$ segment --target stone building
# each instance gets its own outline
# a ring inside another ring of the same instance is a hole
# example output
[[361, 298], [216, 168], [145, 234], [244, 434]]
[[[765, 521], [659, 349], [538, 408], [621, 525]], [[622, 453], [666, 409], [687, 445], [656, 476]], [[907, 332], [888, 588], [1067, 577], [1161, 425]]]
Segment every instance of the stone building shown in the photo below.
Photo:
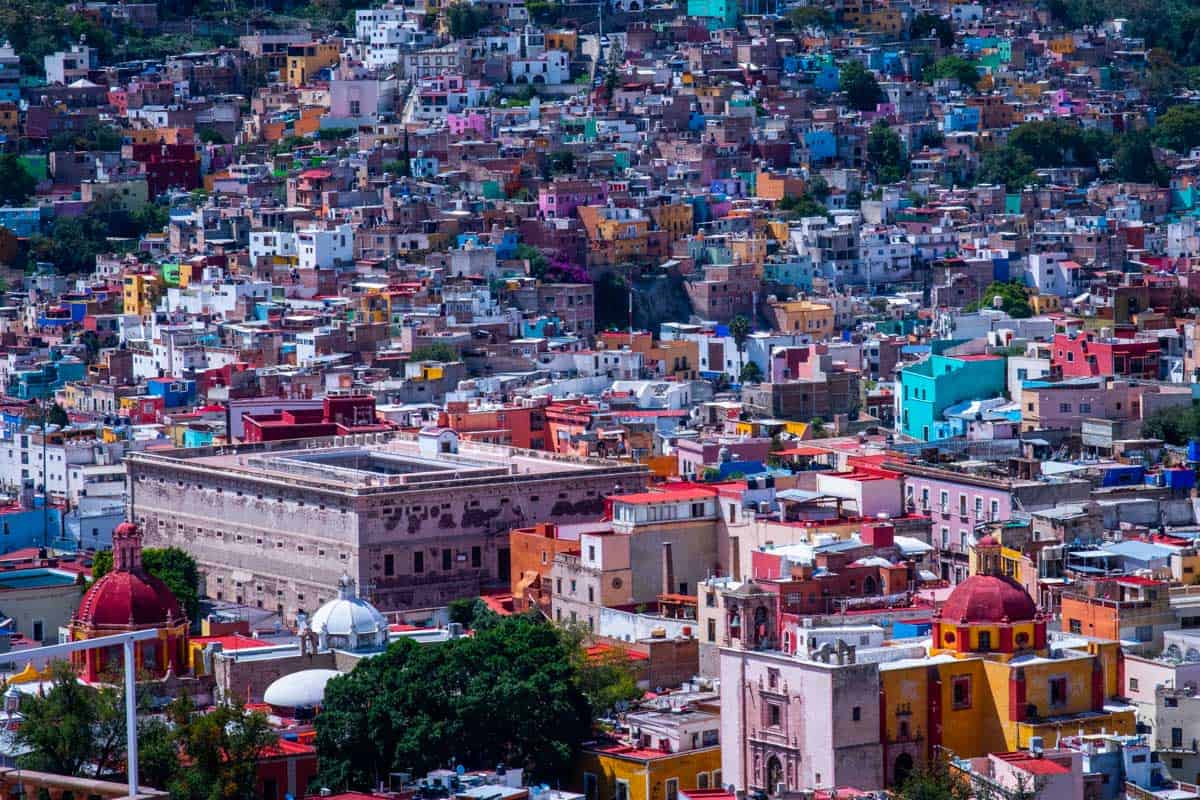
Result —
[[207, 596], [278, 611], [291, 621], [298, 612], [317, 608], [336, 595], [339, 578], [347, 573], [381, 610], [429, 607], [477, 594], [483, 586], [508, 583], [510, 574], [508, 530], [548, 518], [565, 524], [599, 519], [608, 494], [645, 488], [645, 467], [474, 443], [460, 443], [452, 430], [434, 429], [412, 434], [375, 434], [139, 454], [129, 459], [132, 514], [146, 532], [148, 546], [179, 546], [197, 558]]

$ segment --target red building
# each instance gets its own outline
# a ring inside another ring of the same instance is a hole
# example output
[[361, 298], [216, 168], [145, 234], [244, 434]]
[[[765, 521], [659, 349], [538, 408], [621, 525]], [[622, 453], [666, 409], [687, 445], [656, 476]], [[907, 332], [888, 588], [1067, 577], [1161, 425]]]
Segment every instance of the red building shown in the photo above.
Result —
[[378, 421], [375, 408], [375, 399], [370, 396], [336, 396], [325, 398], [322, 408], [287, 410], [275, 414], [243, 415], [244, 434], [243, 440], [249, 443], [292, 439], [390, 431], [393, 426]]
[[1075, 335], [1055, 334], [1051, 357], [1052, 365], [1064, 377], [1122, 377], [1154, 380], [1158, 378], [1161, 351], [1157, 341], [1108, 338], [1100, 339], [1089, 333], [1080, 333]]
[[131, 146], [131, 156], [133, 160], [142, 163], [145, 172], [149, 194], [154, 197], [172, 188], [188, 190], [200, 187], [199, 160], [194, 145], [190, 144], [135, 144]]
[[[134, 523], [126, 522], [117, 526], [113, 534], [113, 570], [96, 581], [84, 595], [70, 623], [70, 640], [77, 641], [142, 630], [160, 629], [159, 638], [135, 643], [135, 659], [138, 670], [159, 678], [170, 669], [178, 673], [186, 664], [188, 621], [171, 591], [163, 581], [145, 571], [141, 562], [142, 533]], [[109, 672], [122, 670], [122, 648], [93, 649], [73, 654], [72, 661], [85, 681], [96, 682]]]
[[266, 800], [282, 800], [286, 797], [296, 798], [316, 792], [318, 788], [313, 782], [317, 773], [317, 756], [315, 747], [311, 744], [281, 737], [276, 743], [265, 749], [259, 756], [257, 768], [257, 796]]

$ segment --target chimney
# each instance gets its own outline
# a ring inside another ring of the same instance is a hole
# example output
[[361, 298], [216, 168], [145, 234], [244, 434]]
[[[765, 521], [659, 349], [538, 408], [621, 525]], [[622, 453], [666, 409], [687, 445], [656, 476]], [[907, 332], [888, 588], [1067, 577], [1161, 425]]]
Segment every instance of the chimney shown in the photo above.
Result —
[[675, 592], [675, 579], [673, 563], [672, 542], [662, 542], [662, 577], [663, 583], [662, 594], [671, 594]]

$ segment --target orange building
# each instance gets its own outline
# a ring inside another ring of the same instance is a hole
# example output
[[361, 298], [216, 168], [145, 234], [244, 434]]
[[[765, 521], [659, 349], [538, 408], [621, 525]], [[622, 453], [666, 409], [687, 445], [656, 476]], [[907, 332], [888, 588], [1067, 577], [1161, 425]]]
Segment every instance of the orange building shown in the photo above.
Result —
[[653, 370], [656, 366], [660, 375], [673, 376], [682, 380], [693, 380], [698, 377], [699, 361], [699, 344], [694, 340], [684, 340], [655, 341], [652, 334], [648, 332], [635, 332], [632, 336], [627, 332], [604, 331], [597, 335], [596, 349], [617, 350], [628, 347], [634, 352], [642, 354], [644, 364]]
[[1061, 594], [1061, 625], [1063, 631], [1098, 638], [1140, 643], [1129, 648], [1135, 652], [1140, 648], [1157, 653], [1163, 646], [1162, 631], [1177, 627], [1177, 618], [1170, 606], [1168, 586], [1165, 582], [1138, 576], [1122, 576], [1113, 579], [1086, 581], [1078, 585], [1077, 590]]
[[766, 172], [759, 172], [756, 177], [755, 192], [758, 197], [770, 200], [779, 201], [789, 196], [798, 198], [805, 193], [806, 187], [804, 179], [798, 176], [783, 174], [776, 175]]
[[547, 449], [545, 408], [549, 399], [539, 399], [530, 402], [518, 404], [470, 404], [465, 401], [452, 401], [447, 403], [446, 411], [440, 415], [439, 425], [453, 430], [464, 439], [474, 441], [483, 441], [528, 449]]
[[580, 527], [590, 528], [587, 532], [593, 532], [590, 524], [561, 527], [552, 523], [539, 523], [533, 527], [510, 530], [509, 539], [511, 571], [510, 578], [514, 612], [521, 613], [536, 607], [542, 608], [548, 615], [550, 611], [551, 593], [550, 574], [557, 554], [579, 552]]

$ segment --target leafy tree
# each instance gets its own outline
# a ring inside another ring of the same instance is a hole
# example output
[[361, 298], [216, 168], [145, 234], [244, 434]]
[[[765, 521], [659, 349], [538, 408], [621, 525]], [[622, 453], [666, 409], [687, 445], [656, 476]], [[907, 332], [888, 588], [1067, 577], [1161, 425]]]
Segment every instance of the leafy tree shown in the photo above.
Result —
[[895, 792], [897, 800], [972, 800], [974, 794], [971, 787], [967, 782], [956, 779], [951, 773], [947, 761], [943, 758], [938, 758], [926, 766], [915, 769], [900, 783]]
[[228, 139], [219, 131], [214, 128], [208, 127], [204, 127], [198, 131], [197, 135], [201, 142], [212, 144], [226, 144]]
[[608, 716], [624, 709], [643, 696], [644, 692], [637, 684], [638, 670], [628, 653], [616, 647], [602, 651], [597, 656], [588, 657], [585, 651], [581, 650], [584, 656], [579, 665], [579, 685], [596, 716]]
[[924, 72], [923, 78], [928, 81], [933, 81], [941, 79], [955, 79], [962, 87], [974, 91], [980, 79], [977, 63], [957, 55], [949, 55], [940, 59], [928, 67]]
[[1200, 438], [1200, 409], [1192, 406], [1183, 409], [1177, 408], [1163, 409], [1155, 412], [1144, 419], [1142, 426], [1142, 437], [1159, 439], [1171, 445], [1182, 445], [1193, 439]]
[[1115, 175], [1122, 181], [1141, 183], [1152, 183], [1161, 186], [1167, 185], [1169, 176], [1164, 168], [1156, 163], [1149, 134], [1143, 131], [1131, 131], [1121, 136], [1113, 158]]
[[478, 764], [504, 763], [524, 767], [535, 780], [552, 779], [570, 772], [580, 744], [591, 734], [591, 709], [566, 637], [552, 625], [534, 616], [505, 617], [471, 637], [456, 639], [432, 649], [407, 640], [395, 642], [381, 655], [360, 661], [353, 671], [328, 682], [323, 709], [316, 722], [322, 785], [337, 789], [374, 787], [389, 772], [401, 769], [418, 773], [449, 763]]
[[[195, 621], [199, 619], [199, 575], [196, 563], [193, 557], [185, 551], [176, 547], [166, 548], [147, 548], [142, 551], [142, 565], [146, 572], [162, 580], [171, 591], [190, 620]], [[106, 550], [97, 552], [93, 558], [92, 569], [93, 580], [98, 580], [113, 569], [112, 551]]]
[[446, 18], [450, 34], [455, 39], [472, 38], [491, 20], [487, 10], [461, 1], [450, 4], [445, 10]]
[[[787, 195], [776, 204], [778, 209], [799, 218], [820, 216], [824, 217], [828, 216], [828, 209], [815, 199], [810, 193], [807, 192], [799, 196]], [[824, 182], [824, 190], [827, 194], [829, 190], [828, 184]], [[814, 188], [811, 182], [809, 189]]]
[[549, 175], [572, 174], [575, 170], [575, 157], [573, 153], [569, 151], [556, 151], [548, 156], [547, 163]]
[[1155, 144], [1184, 154], [1200, 144], [1200, 107], [1189, 105], [1177, 105], [1171, 107], [1156, 121], [1151, 134]]
[[260, 753], [277, 741], [277, 736], [263, 712], [247, 712], [241, 705], [233, 706], [220, 706], [204, 714], [191, 715], [177, 735], [188, 765], [170, 784], [170, 795], [176, 800], [256, 800], [257, 768]]
[[937, 37], [941, 46], [947, 48], [952, 47], [955, 40], [954, 28], [949, 20], [942, 16], [926, 13], [916, 14], [909, 28], [910, 38], [922, 38], [932, 35]]
[[824, 176], [818, 174], [812, 176], [807, 183], [806, 192], [819, 203], [824, 203], [831, 193], [831, 188]]
[[742, 352], [752, 330], [752, 326], [750, 321], [746, 316], [739, 314], [732, 319], [729, 325], [729, 330], [732, 337], [739, 352]]
[[760, 383], [763, 377], [762, 371], [756, 362], [748, 360], [742, 368], [740, 375], [740, 379], [743, 384], [748, 383]]
[[519, 244], [516, 249], [515, 256], [517, 260], [527, 261], [529, 265], [529, 274], [535, 277], [540, 278], [544, 276], [550, 265], [549, 261], [540, 249], [524, 244]]
[[788, 19], [795, 30], [801, 31], [809, 28], [813, 28], [827, 31], [834, 28], [834, 19], [832, 15], [827, 9], [815, 6], [800, 6], [791, 10], [788, 14]]
[[983, 155], [976, 177], [976, 183], [1004, 185], [1009, 192], [1019, 192], [1024, 186], [1040, 182], [1035, 174], [1033, 161], [1025, 153], [1010, 146], [1006, 145], [988, 151]]
[[36, 191], [37, 179], [26, 170], [15, 153], [6, 153], [0, 156], [0, 204], [18, 206], [23, 204]]
[[80, 683], [70, 665], [64, 662], [56, 662], [52, 665], [51, 688], [43, 694], [28, 696], [22, 700], [21, 711], [24, 719], [16, 733], [17, 742], [30, 751], [19, 757], [20, 766], [28, 769], [80, 777], [100, 777], [121, 769], [125, 739], [123, 699], [115, 689], [96, 689]]
[[872, 126], [868, 135], [867, 148], [868, 161], [873, 167], [880, 183], [893, 183], [899, 181], [907, 171], [907, 162], [904, 156], [903, 146], [898, 134], [884, 122], [880, 121]]
[[861, 111], [873, 111], [884, 98], [884, 94], [873, 73], [858, 61], [849, 61], [842, 65], [839, 78], [839, 88], [847, 97], [847, 102], [850, 108]]
[[46, 413], [47, 424], [57, 426], [61, 428], [71, 423], [67, 413], [60, 404], [54, 403], [47, 408]]
[[1030, 121], [1016, 127], [1008, 137], [1008, 145], [1029, 157], [1036, 168], [1072, 166], [1094, 167], [1100, 159], [1111, 154], [1113, 145], [1111, 139], [1101, 131], [1093, 129], [1085, 129], [1073, 122], [1062, 120]]
[[1001, 309], [1013, 318], [1027, 318], [1032, 316], [1032, 309], [1028, 301], [1028, 291], [1022, 284], [1016, 281], [1001, 282], [995, 281], [986, 288], [978, 301], [972, 302], [966, 306], [966, 311], [973, 311], [993, 308], [993, 299], [998, 296], [1002, 299]]
[[483, 616], [489, 614], [494, 614], [479, 597], [473, 598], [462, 598], [451, 601], [448, 605], [448, 616], [450, 622], [459, 624], [468, 629], [473, 628], [478, 620]]
[[443, 343], [433, 343], [415, 348], [408, 358], [412, 362], [430, 361], [448, 363], [456, 362], [461, 360], [459, 353], [450, 345]]

